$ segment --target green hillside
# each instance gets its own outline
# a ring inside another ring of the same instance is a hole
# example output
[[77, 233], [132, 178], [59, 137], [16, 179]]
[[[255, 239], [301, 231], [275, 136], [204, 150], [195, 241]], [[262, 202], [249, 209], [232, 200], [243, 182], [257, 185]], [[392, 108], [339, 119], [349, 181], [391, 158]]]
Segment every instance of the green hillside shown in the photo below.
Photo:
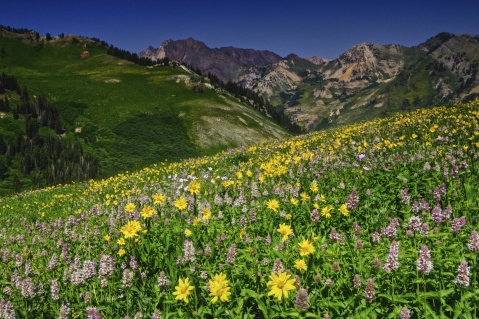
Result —
[[[22, 88], [27, 87], [30, 97], [43, 96], [58, 109], [65, 137], [79, 141], [85, 153], [99, 160], [100, 176], [108, 176], [123, 171], [141, 168], [160, 161], [171, 161], [208, 154], [229, 148], [238, 147], [261, 141], [287, 137], [288, 133], [277, 125], [227, 94], [204, 83], [193, 74], [178, 65], [147, 67], [134, 64], [107, 54], [107, 47], [94, 40], [75, 36], [57, 37], [49, 41], [42, 37], [37, 38], [34, 34], [15, 34], [3, 30], [0, 36], [0, 46], [2, 53], [0, 60], [0, 72], [15, 76]], [[22, 116], [17, 123], [7, 114], [0, 121], [2, 127], [12, 126], [20, 128], [25, 126]], [[12, 108], [20, 102], [20, 97], [13, 92], [6, 92]], [[80, 57], [83, 51], [88, 51], [88, 58]], [[7, 136], [10, 129], [0, 129]], [[194, 90], [195, 86], [201, 86], [202, 90]]]

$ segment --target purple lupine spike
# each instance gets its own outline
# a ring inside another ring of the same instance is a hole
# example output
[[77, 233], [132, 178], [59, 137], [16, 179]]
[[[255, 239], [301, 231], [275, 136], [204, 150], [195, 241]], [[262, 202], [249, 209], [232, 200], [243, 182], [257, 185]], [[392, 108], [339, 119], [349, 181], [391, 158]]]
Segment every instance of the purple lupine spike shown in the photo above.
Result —
[[429, 248], [425, 245], [423, 245], [419, 253], [419, 257], [417, 261], [417, 268], [421, 273], [425, 274], [429, 274], [431, 271], [433, 267], [432, 263], [430, 259], [431, 259]]

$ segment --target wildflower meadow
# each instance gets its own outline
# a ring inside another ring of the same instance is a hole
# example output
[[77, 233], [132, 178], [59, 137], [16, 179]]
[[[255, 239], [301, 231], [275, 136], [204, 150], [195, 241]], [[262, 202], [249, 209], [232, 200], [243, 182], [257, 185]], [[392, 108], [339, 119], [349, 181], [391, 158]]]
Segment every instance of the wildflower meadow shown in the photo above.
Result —
[[0, 201], [0, 318], [360, 318], [475, 318], [479, 316], [478, 218], [479, 214], [479, 100], [471, 102], [418, 110], [370, 122], [298, 136], [287, 140], [236, 149], [210, 157], [195, 158], [175, 163], [163, 163], [135, 172], [129, 172], [110, 178], [22, 193]]

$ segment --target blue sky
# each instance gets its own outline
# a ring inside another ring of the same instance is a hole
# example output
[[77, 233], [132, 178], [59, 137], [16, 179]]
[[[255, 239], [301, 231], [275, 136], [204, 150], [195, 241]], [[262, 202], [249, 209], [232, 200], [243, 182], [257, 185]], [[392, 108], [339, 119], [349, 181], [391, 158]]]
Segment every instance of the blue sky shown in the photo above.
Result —
[[479, 35], [479, 0], [425, 1], [389, 1], [333, 0], [329, 1], [309, 0], [279, 1], [261, 0], [221, 1], [217, 0], [147, 1], [124, 0], [34, 1], [3, 1], [0, 11], [0, 24], [20, 28], [32, 29], [44, 35], [48, 32], [53, 36], [63, 33], [99, 38], [117, 47], [138, 53], [151, 45], [156, 48], [166, 39], [182, 39], [193, 37], [211, 47], [232, 46], [272, 51], [282, 56], [294, 53], [302, 57], [318, 56], [333, 59], [354, 45], [366, 42], [373, 42], [383, 44], [395, 43], [407, 46], [417, 45], [440, 32], [463, 33]]

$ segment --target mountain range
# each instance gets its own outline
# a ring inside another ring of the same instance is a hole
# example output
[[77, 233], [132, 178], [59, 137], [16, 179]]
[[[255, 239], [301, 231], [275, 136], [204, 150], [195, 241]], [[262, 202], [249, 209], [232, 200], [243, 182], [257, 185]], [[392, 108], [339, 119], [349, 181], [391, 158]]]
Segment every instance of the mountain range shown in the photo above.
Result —
[[186, 64], [204, 74], [211, 73], [224, 82], [235, 82], [258, 93], [308, 131], [367, 120], [397, 111], [429, 106], [473, 98], [479, 95], [479, 36], [460, 34], [441, 33], [416, 46], [407, 47], [396, 44], [385, 45], [372, 43], [359, 44], [346, 51], [333, 61], [319, 57], [302, 58], [294, 54], [282, 57], [272, 52], [230, 47], [210, 48], [200, 41], [190, 38], [183, 40], [166, 40], [156, 49], [150, 46], [138, 56], [154, 60], [166, 57]]

